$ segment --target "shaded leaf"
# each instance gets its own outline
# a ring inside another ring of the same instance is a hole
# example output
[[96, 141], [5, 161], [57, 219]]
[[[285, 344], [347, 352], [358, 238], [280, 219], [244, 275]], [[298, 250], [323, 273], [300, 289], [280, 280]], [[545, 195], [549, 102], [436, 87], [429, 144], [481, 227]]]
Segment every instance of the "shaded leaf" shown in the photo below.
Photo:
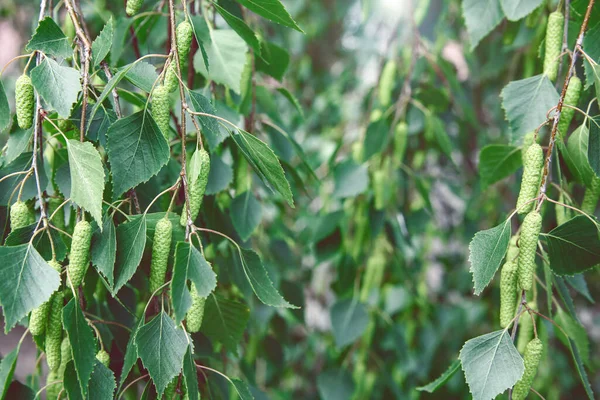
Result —
[[453, 362], [443, 374], [439, 377], [425, 386], [417, 387], [416, 390], [421, 391], [425, 391], [429, 393], [433, 393], [434, 392], [441, 387], [458, 371], [461, 364], [459, 359], [453, 361]]
[[341, 369], [339, 370], [327, 370], [319, 374], [317, 378], [317, 386], [321, 400], [346, 400], [352, 398], [355, 388], [355, 384], [351, 374], [346, 369]]
[[[218, 121], [216, 118], [205, 116], [199, 116], [197, 115], [193, 118], [197, 118], [203, 129], [202, 133], [209, 145], [210, 149], [214, 150], [227, 136], [220, 131]], [[200, 112], [214, 115], [217, 116], [217, 111], [210, 101], [210, 100], [197, 91], [188, 90], [188, 95], [190, 98], [192, 107], [195, 112]]]
[[252, 233], [261, 222], [262, 214], [262, 208], [261, 204], [254, 196], [250, 190], [248, 190], [233, 199], [231, 203], [231, 217], [233, 225], [243, 241], [248, 240]]
[[216, 10], [223, 18], [227, 23], [253, 50], [257, 56], [260, 56], [261, 51], [259, 41], [254, 32], [243, 20], [232, 14], [222, 7], [217, 4], [218, 3], [213, 3]]
[[333, 194], [336, 198], [353, 197], [359, 195], [367, 190], [369, 183], [368, 169], [367, 165], [357, 165], [352, 160], [348, 160], [336, 166], [334, 173], [335, 186]]
[[522, 165], [521, 154], [521, 148], [507, 145], [487, 145], [481, 151], [479, 157], [479, 172], [483, 185], [487, 186], [499, 181], [511, 175]]
[[600, 263], [600, 241], [596, 225], [585, 216], [580, 215], [551, 230], [549, 233], [543, 235], [547, 242], [550, 267], [555, 274], [571, 276], [584, 271], [593, 267]]
[[102, 229], [98, 228], [93, 233], [91, 245], [91, 259], [92, 263], [97, 269], [107, 280], [110, 287], [114, 287], [114, 269], [116, 258], [117, 241], [116, 234], [116, 229], [112, 217], [109, 215], [105, 215]]
[[6, 129], [10, 126], [11, 120], [10, 108], [4, 86], [0, 79], [0, 133]]
[[352, 343], [362, 336], [368, 325], [369, 321], [369, 315], [366, 306], [356, 299], [345, 299], [334, 304], [330, 312], [332, 327], [337, 348], [341, 348]]
[[222, 343], [230, 352], [237, 353], [237, 347], [242, 339], [244, 332], [250, 316], [250, 310], [246, 304], [212, 295], [207, 298], [205, 306], [205, 312], [200, 331], [211, 340]]
[[501, 0], [502, 9], [506, 15], [508, 19], [512, 21], [516, 21], [526, 16], [536, 9], [542, 2], [542, 0]]
[[117, 251], [114, 275], [115, 277], [115, 283], [112, 291], [114, 295], [129, 281], [136, 271], [140, 263], [143, 253], [146, 241], [146, 217], [142, 216], [131, 221], [117, 226]]
[[469, 260], [471, 264], [470, 270], [473, 275], [474, 291], [476, 295], [480, 294], [493, 278], [503, 259], [509, 244], [511, 233], [510, 218], [496, 227], [476, 233], [469, 245]]
[[471, 51], [475, 48], [482, 39], [500, 23], [504, 16], [500, 4], [500, 0], [462, 0], [462, 12], [471, 45]]
[[276, 23], [292, 28], [300, 32], [304, 32], [296, 23], [289, 14], [283, 5], [279, 0], [236, 0], [245, 7], [257, 14]]
[[0, 363], [0, 398], [4, 400], [13, 377], [20, 348], [20, 341], [17, 346], [9, 353], [5, 355], [2, 359]]

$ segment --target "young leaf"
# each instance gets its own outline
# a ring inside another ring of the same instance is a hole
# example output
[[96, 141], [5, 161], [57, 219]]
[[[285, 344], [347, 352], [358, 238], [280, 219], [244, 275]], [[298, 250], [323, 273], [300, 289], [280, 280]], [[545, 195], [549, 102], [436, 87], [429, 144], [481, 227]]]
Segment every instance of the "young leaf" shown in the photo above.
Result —
[[292, 18], [281, 2], [278, 0], [236, 0], [242, 5], [257, 14], [276, 23], [292, 28], [300, 32], [304, 33], [303, 31]]
[[60, 278], [58, 272], [44, 261], [32, 244], [25, 244], [17, 246], [4, 246], [0, 247], [0, 285], [0, 301], [5, 320], [5, 332], [8, 333], [16, 324], [32, 310], [48, 300], [54, 291], [58, 290], [60, 283]]
[[136, 271], [140, 263], [143, 253], [146, 241], [146, 220], [145, 216], [141, 216], [129, 222], [121, 224], [117, 228], [117, 251], [114, 275], [115, 279], [115, 283], [112, 291], [114, 295], [129, 281]]
[[98, 66], [104, 59], [108, 54], [111, 48], [113, 40], [113, 30], [114, 32], [113, 23], [112, 16], [111, 16], [98, 36], [92, 44], [92, 57], [94, 66]]
[[188, 287], [188, 280], [194, 283], [195, 287], [201, 297], [207, 297], [216, 288], [216, 275], [201, 253], [192, 245], [188, 242], [178, 242], [176, 246], [172, 280], [171, 285], [171, 295], [176, 323], [178, 324], [184, 319], [186, 314], [192, 303], [191, 293]]
[[511, 233], [510, 218], [496, 227], [476, 233], [469, 245], [469, 260], [471, 264], [470, 270], [473, 275], [474, 288], [476, 296], [480, 294], [493, 278], [503, 259], [509, 244]]
[[433, 393], [434, 392], [445, 384], [458, 370], [461, 364], [458, 359], [453, 362], [443, 374], [439, 377], [425, 386], [417, 387], [416, 390], [421, 391], [425, 391], [429, 393]]
[[102, 223], [102, 204], [104, 185], [104, 170], [100, 154], [90, 142], [80, 142], [72, 139], [67, 141], [67, 145], [71, 178], [71, 200], [80, 207], [89, 212], [100, 226]]
[[71, 113], [71, 109], [73, 105], [77, 100], [78, 95], [81, 90], [80, 75], [78, 71], [69, 67], [60, 66], [57, 62], [50, 58], [46, 57], [42, 62], [31, 71], [31, 75], [32, 83], [36, 90], [50, 107], [58, 112], [59, 116], [63, 118], [68, 118]]
[[182, 329], [176, 328], [174, 321], [163, 311], [149, 322], [140, 328], [136, 335], [136, 344], [139, 355], [143, 363], [154, 383], [160, 399], [165, 388], [172, 379], [181, 372], [183, 364], [183, 359], [188, 347], [188, 339]]
[[64, 307], [62, 315], [63, 325], [66, 332], [72, 349], [73, 361], [80, 387], [81, 394], [85, 399], [88, 392], [89, 381], [96, 361], [96, 341], [94, 335], [85, 318], [82, 311], [79, 306], [77, 299], [71, 299], [68, 304]]
[[114, 269], [116, 258], [117, 241], [116, 236], [116, 229], [112, 218], [110, 215], [106, 215], [103, 224], [102, 229], [98, 228], [93, 233], [91, 245], [91, 259], [92, 263], [97, 269], [106, 279], [110, 287], [114, 287]]
[[354, 298], [339, 301], [333, 305], [330, 312], [331, 322], [336, 344], [339, 349], [345, 346], [352, 343], [362, 336], [369, 323], [369, 315], [366, 306]]
[[526, 16], [536, 9], [542, 2], [542, 0], [501, 0], [502, 9], [510, 21], [517, 21]]
[[557, 105], [559, 98], [558, 94], [552, 83], [546, 75], [541, 74], [526, 79], [510, 82], [502, 91], [501, 96], [503, 100], [502, 105], [505, 111], [512, 133], [514, 139], [518, 138], [527, 132], [534, 131], [542, 122], [546, 121], [546, 116], [549, 110]]
[[500, 330], [471, 339], [464, 344], [459, 356], [465, 376], [474, 400], [484, 400], [493, 399], [499, 394], [512, 387], [522, 377], [524, 370], [523, 360], [515, 347], [507, 330]]
[[262, 216], [262, 208], [261, 204], [254, 196], [250, 190], [248, 190], [232, 199], [231, 207], [231, 217], [233, 225], [243, 241], [248, 240], [252, 233], [260, 223]]
[[201, 328], [201, 332], [211, 340], [222, 343], [227, 349], [237, 355], [237, 347], [242, 339], [244, 332], [250, 316], [250, 311], [247, 305], [236, 301], [226, 299], [215, 295], [210, 295], [206, 301], [205, 308], [205, 312]]
[[543, 236], [547, 241], [550, 266], [554, 273], [560, 275], [567, 275], [571, 276], [582, 272], [595, 266], [600, 263], [600, 242], [596, 225], [585, 216], [580, 215], [557, 227]]
[[72, 56], [73, 52], [68, 39], [57, 24], [53, 21], [51, 17], [47, 17], [40, 21], [33, 36], [24, 49], [30, 52], [38, 50], [47, 55], [53, 55], [58, 57], [65, 58]]
[[507, 145], [487, 145], [481, 151], [479, 157], [479, 172], [483, 186], [487, 186], [499, 181], [513, 174], [522, 164], [521, 148]]
[[488, 0], [484, 1], [476, 0], [462, 0], [462, 11], [471, 45], [471, 51], [475, 48], [482, 39], [500, 23], [504, 16], [500, 4], [500, 0]]
[[107, 133], [108, 139], [108, 157], [112, 169], [113, 181], [113, 198], [117, 198], [127, 190], [149, 180], [152, 176], [156, 175], [167, 162], [170, 156], [168, 143], [148, 111], [141, 111], [130, 116], [116, 121], [109, 129]]

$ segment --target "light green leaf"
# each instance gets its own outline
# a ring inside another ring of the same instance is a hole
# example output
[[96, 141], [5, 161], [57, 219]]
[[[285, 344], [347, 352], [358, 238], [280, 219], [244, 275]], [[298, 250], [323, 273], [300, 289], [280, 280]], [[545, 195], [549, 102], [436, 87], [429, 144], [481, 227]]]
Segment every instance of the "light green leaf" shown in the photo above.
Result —
[[10, 108], [4, 86], [0, 79], [0, 133], [6, 129], [10, 126], [11, 120]]
[[142, 216], [131, 221], [117, 226], [117, 252], [114, 275], [115, 277], [115, 284], [112, 291], [114, 295], [129, 281], [136, 271], [140, 263], [143, 253], [146, 241], [146, 217]]
[[174, 314], [176, 323], [179, 324], [184, 318], [192, 303], [191, 293], [188, 287], [188, 281], [193, 282], [200, 297], [207, 297], [216, 287], [216, 275], [209, 264], [198, 250], [188, 242], [178, 242], [175, 251], [173, 273], [171, 285], [171, 297], [173, 304]]
[[[594, 172], [588, 160], [588, 153], [589, 131], [585, 124], [577, 128], [568, 138], [567, 149], [568, 155], [565, 156], [564, 150], [562, 153], [567, 164], [570, 170], [578, 181], [585, 184], [589, 184], [594, 174]], [[559, 148], [564, 149], [564, 146], [559, 146]]]
[[528, 132], [534, 131], [542, 122], [546, 121], [546, 116], [549, 110], [558, 104], [559, 97], [552, 83], [545, 74], [541, 74], [526, 79], [510, 82], [502, 91], [501, 95], [503, 100], [502, 105], [506, 113], [512, 133], [514, 142], [518, 142], [517, 138]]
[[267, 185], [273, 191], [277, 191], [282, 195], [289, 205], [293, 207], [293, 198], [289, 183], [281, 166], [278, 159], [269, 146], [254, 136], [240, 129], [237, 133], [232, 133], [232, 137], [242, 152], [245, 157], [258, 175]]
[[[587, 159], [589, 164], [596, 176], [600, 176], [600, 118], [594, 118], [588, 119], [588, 126], [587, 124], [588, 136]], [[586, 182], [584, 183], [588, 184], [591, 182]]]
[[479, 157], [479, 172], [483, 186], [490, 185], [503, 179], [513, 174], [522, 164], [522, 151], [520, 147], [505, 145], [487, 145], [481, 151]]
[[48, 265], [33, 246], [29, 244], [14, 246], [4, 246], [0, 247], [0, 285], [0, 302], [5, 320], [5, 332], [7, 333], [24, 317], [32, 310], [48, 300], [54, 291], [58, 290], [60, 283], [60, 278], [58, 272]]
[[306, 118], [305, 117], [303, 109], [298, 99], [287, 89], [283, 87], [281, 87], [276, 90], [280, 93], [295, 107], [302, 119]]
[[216, 3], [212, 3], [217, 11], [234, 31], [252, 48], [256, 55], [260, 57], [261, 52], [260, 47], [259, 41], [254, 32], [243, 20], [232, 14], [222, 7]]
[[496, 227], [476, 233], [469, 245], [469, 260], [471, 264], [470, 270], [473, 275], [475, 294], [478, 296], [493, 278], [503, 259], [509, 244], [511, 233], [511, 229], [510, 218]]
[[462, 0], [462, 11], [471, 45], [471, 51], [475, 48], [482, 39], [500, 23], [504, 16], [500, 4], [500, 0]]
[[96, 38], [92, 44], [92, 51], [93, 65], [98, 66], [104, 59], [108, 54], [111, 48], [113, 39], [113, 30], [114, 32], [113, 23], [112, 16], [111, 16], [100, 33]]
[[509, 20], [514, 21], [521, 20], [519, 19], [523, 18], [539, 7], [543, 0], [501, 0], [502, 9]]
[[32, 83], [36, 90], [50, 107], [58, 112], [59, 116], [67, 119], [70, 115], [72, 106], [77, 100], [78, 95], [81, 90], [81, 86], [79, 72], [73, 68], [61, 66], [54, 60], [47, 57], [36, 67], [31, 72]]
[[71, 179], [71, 200], [80, 207], [89, 212], [99, 225], [102, 225], [102, 203], [104, 187], [104, 170], [100, 155], [94, 146], [89, 142], [81, 142], [71, 139], [67, 141], [67, 146]]
[[148, 323], [141, 327], [136, 335], [136, 344], [139, 355], [143, 363], [154, 383], [160, 399], [165, 388], [172, 379], [181, 372], [183, 365], [183, 359], [188, 347], [188, 339], [182, 329], [176, 328], [174, 321], [163, 311]]
[[333, 194], [336, 198], [354, 197], [366, 191], [368, 187], [369, 181], [368, 170], [367, 165], [357, 165], [352, 160], [348, 160], [338, 165], [337, 165], [334, 171], [335, 186]]
[[465, 376], [474, 400], [484, 400], [493, 399], [498, 395], [510, 388], [522, 377], [524, 370], [523, 360], [515, 347], [507, 330], [500, 330], [471, 339], [464, 344], [459, 356]]
[[417, 386], [416, 390], [421, 391], [425, 391], [429, 393], [433, 393], [434, 392], [445, 384], [458, 370], [461, 364], [458, 359], [453, 362], [443, 374], [435, 380], [424, 386], [418, 387]]
[[25, 48], [26, 51], [31, 52], [35, 50], [38, 50], [47, 55], [52, 55], [63, 58], [67, 58], [73, 54], [69, 41], [60, 28], [49, 16], [40, 21], [32, 38], [27, 44]]
[[117, 239], [116, 238], [116, 230], [113, 219], [110, 215], [106, 215], [103, 224], [102, 229], [98, 228], [93, 233], [91, 245], [91, 259], [92, 263], [97, 269], [106, 279], [110, 287], [113, 287], [114, 283], [114, 269], [116, 258]]
[[211, 41], [205, 45], [206, 52], [210, 65], [210, 70], [207, 71], [201, 52], [196, 53], [194, 57], [194, 68], [208, 79], [227, 86], [232, 90], [239, 94], [241, 89], [241, 79], [246, 59], [247, 46], [234, 30], [210, 30]]
[[237, 347], [242, 339], [244, 332], [250, 316], [250, 310], [246, 304], [212, 295], [207, 298], [205, 306], [205, 312], [200, 331], [213, 341], [220, 342], [230, 351], [237, 355]]
[[164, 136], [148, 111], [141, 111], [130, 116], [116, 121], [109, 129], [107, 133], [108, 139], [108, 158], [111, 166], [113, 178], [113, 198], [117, 198], [126, 191], [148, 180], [159, 172], [162, 166], [166, 164], [170, 156], [169, 147]]
[[62, 317], [63, 325], [68, 337], [72, 350], [73, 360], [82, 396], [86, 398], [88, 391], [89, 380], [93, 371], [96, 360], [96, 340], [93, 333], [84, 316], [77, 299], [73, 298], [69, 302], [64, 308], [62, 312]]
[[303, 31], [292, 18], [281, 2], [278, 0], [236, 0], [241, 4], [250, 10], [259, 15], [274, 22], [294, 29], [300, 32], [304, 33]]
[[571, 276], [582, 272], [594, 267], [600, 263], [600, 241], [596, 225], [585, 216], [580, 215], [551, 230], [549, 233], [541, 235], [547, 242], [550, 267], [555, 274]]
[[243, 241], [248, 240], [252, 233], [261, 222], [262, 214], [262, 208], [261, 204], [254, 196], [250, 190], [248, 190], [234, 198], [231, 204], [231, 217], [233, 225]]
[[353, 298], [339, 301], [333, 305], [330, 311], [330, 315], [333, 332], [335, 338], [336, 346], [341, 348], [352, 343], [362, 336], [366, 329], [369, 323], [369, 316], [367, 308], [364, 304]]

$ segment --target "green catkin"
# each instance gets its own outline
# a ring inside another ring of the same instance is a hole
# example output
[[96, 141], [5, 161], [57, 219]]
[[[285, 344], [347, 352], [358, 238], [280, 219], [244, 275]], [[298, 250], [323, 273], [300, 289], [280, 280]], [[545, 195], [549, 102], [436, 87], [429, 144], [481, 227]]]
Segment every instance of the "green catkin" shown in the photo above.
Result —
[[26, 224], [30, 225], [34, 224], [37, 220], [35, 212], [33, 208], [28, 207], [28, 223]]
[[168, 385], [165, 388], [163, 395], [163, 399], [168, 400], [170, 400], [174, 398], [177, 384], [179, 377], [180, 376], [175, 376], [172, 381], [170, 381]]
[[516, 234], [511, 237], [511, 238], [507, 252], [506, 258], [506, 262], [513, 261], [517, 261], [517, 259], [519, 252], [518, 242], [519, 236]]
[[76, 224], [72, 239], [71, 249], [69, 257], [68, 275], [73, 286], [76, 288], [80, 286], [82, 282], [89, 265], [89, 255], [92, 232], [92, 228], [89, 222], [82, 220]]
[[501, 272], [500, 287], [500, 326], [504, 328], [508, 327], [515, 315], [518, 294], [517, 291], [517, 263], [514, 261], [507, 261], [502, 268]]
[[395, 165], [401, 165], [403, 162], [406, 150], [408, 137], [408, 125], [403, 120], [396, 125], [394, 139], [394, 159]]
[[17, 201], [11, 206], [10, 211], [10, 223], [11, 231], [27, 226], [29, 221], [29, 209], [25, 202]]
[[385, 208], [386, 202], [386, 183], [389, 178], [385, 170], [381, 169], [374, 172], [373, 175], [373, 182], [374, 204], [376, 210], [381, 210]]
[[594, 176], [590, 184], [586, 189], [582, 202], [581, 207], [582, 211], [588, 214], [594, 214], [597, 205], [600, 198], [600, 178]]
[[140, 9], [143, 2], [143, 0], [127, 0], [126, 5], [126, 14], [131, 17], [132, 16], [136, 14], [137, 14]]
[[102, 349], [96, 354], [96, 358], [105, 366], [108, 368], [110, 364], [110, 356], [108, 352], [106, 350]]
[[571, 107], [576, 107], [578, 103], [582, 87], [582, 82], [576, 75], [571, 77], [565, 96], [557, 129], [558, 135], [561, 140], [565, 139], [573, 117], [575, 113], [575, 109]]
[[361, 164], [363, 161], [364, 151], [364, 147], [362, 142], [361, 141], [357, 141], [352, 144], [352, 150], [351, 148], [352, 153], [352, 157], [353, 161], [357, 164]]
[[176, 60], [172, 59], [169, 65], [165, 74], [164, 83], [165, 88], [167, 89], [169, 93], [174, 92], [178, 85], [178, 82], [177, 73], [175, 65], [175, 61]]
[[394, 84], [397, 68], [396, 64], [394, 60], [388, 60], [383, 68], [379, 82], [379, 87], [378, 92], [379, 102], [381, 106], [385, 106], [389, 105], [391, 101]]
[[367, 302], [372, 292], [380, 287], [384, 273], [387, 259], [386, 258], [386, 252], [387, 242], [383, 239], [379, 239], [376, 243], [372, 254], [367, 261], [361, 287], [359, 300], [362, 302]]
[[176, 29], [176, 35], [178, 55], [181, 66], [187, 57], [190, 51], [193, 34], [193, 30], [191, 24], [186, 20], [179, 23]]
[[[51, 299], [50, 299], [32, 311], [30, 316], [29, 323], [29, 329], [32, 335], [40, 335], [44, 333], [48, 317], [48, 315], [51, 303]], [[51, 260], [47, 263], [60, 273], [62, 266], [55, 260]]]
[[47, 322], [45, 348], [47, 362], [50, 370], [53, 371], [57, 371], [61, 363], [61, 344], [63, 335], [62, 318], [62, 313], [64, 294], [61, 290], [53, 295], [52, 300], [49, 317]]
[[64, 206], [59, 209], [58, 207], [63, 203], [64, 199], [60, 197], [51, 197], [48, 199], [47, 210], [48, 217], [52, 216], [56, 212], [51, 222], [55, 226], [60, 229], [64, 231], [65, 229], [65, 215]]
[[544, 160], [543, 151], [540, 145], [534, 142], [527, 151], [524, 162], [524, 168], [520, 190], [516, 206], [519, 214], [524, 214], [530, 212], [533, 208], [535, 201], [532, 201], [537, 195], [541, 177], [543, 162]]
[[529, 148], [535, 141], [535, 132], [529, 132], [523, 136], [523, 139], [521, 149], [522, 161], [524, 165], [525, 162], [525, 156]]
[[[200, 164], [200, 171], [197, 179], [188, 181], [188, 192], [189, 198], [191, 219], [194, 221], [198, 215], [208, 180], [208, 176], [210, 171], [210, 157], [208, 152], [204, 148], [199, 150]], [[180, 219], [180, 224], [185, 227], [187, 224], [187, 204], [185, 204]]]
[[525, 369], [522, 378], [516, 384], [513, 389], [512, 396], [512, 400], [522, 400], [526, 398], [530, 391], [531, 385], [536, 375], [543, 351], [543, 344], [539, 338], [535, 338], [527, 344], [523, 357]]
[[72, 360], [72, 351], [69, 339], [65, 334], [63, 337], [61, 344], [61, 359], [60, 366], [58, 370], [58, 377], [62, 378], [64, 377], [64, 373], [66, 369], [67, 364]]
[[545, 40], [545, 52], [543, 68], [543, 73], [546, 74], [551, 81], [555, 81], [557, 77], [559, 62], [562, 46], [563, 39], [564, 17], [560, 11], [557, 11], [550, 14], [548, 19]]
[[[47, 376], [46, 381], [46, 400], [57, 400], [61, 390], [62, 390], [63, 385], [57, 381], [62, 380], [62, 378], [58, 373], [54, 371], [50, 371]], [[53, 384], [53, 382], [58, 382]]]
[[154, 89], [152, 96], [152, 116], [166, 139], [168, 139], [169, 133], [170, 111], [169, 93], [168, 89], [164, 85], [160, 84]]
[[172, 235], [172, 222], [166, 217], [159, 220], [156, 226], [153, 238], [152, 255], [150, 271], [149, 286], [150, 292], [154, 293], [158, 288], [164, 284], [167, 268], [169, 252], [170, 251]]
[[31, 127], [33, 123], [34, 109], [34, 91], [30, 76], [23, 74], [17, 80], [15, 85], [16, 111], [18, 126], [22, 129], [27, 129]]
[[192, 282], [191, 298], [192, 296], [192, 304], [186, 315], [186, 326], [188, 331], [193, 333], [199, 331], [202, 324], [204, 314], [204, 310], [206, 298], [199, 296], [199, 295], [194, 284]]
[[[530, 314], [526, 311], [520, 316], [519, 320], [517, 341], [517, 349], [522, 355], [527, 345], [532, 338], [534, 331], [533, 326], [533, 322]], [[537, 310], [537, 306], [535, 302], [531, 301], [532, 302], [528, 302], [528, 306], [533, 310]]]
[[68, 39], [72, 41], [74, 38], [76, 34], [75, 28], [72, 20], [69, 14], [65, 12], [65, 16], [63, 22], [62, 28], [63, 32]]
[[[568, 208], [558, 204], [554, 204], [555, 211], [556, 221], [559, 226], [563, 224], [572, 218], [571, 210]], [[558, 198], [558, 202], [565, 204], [565, 197], [562, 191], [561, 191]], [[596, 204], [598, 200], [596, 197]], [[586, 197], [587, 195], [587, 189], [586, 191]], [[584, 199], [585, 202], [585, 196]], [[594, 206], [595, 209], [595, 203]]]
[[529, 213], [525, 218], [522, 225], [519, 243], [518, 270], [518, 288], [525, 290], [531, 290], [533, 283], [536, 265], [535, 260], [539, 234], [541, 230], [542, 220], [540, 213], [534, 210]]

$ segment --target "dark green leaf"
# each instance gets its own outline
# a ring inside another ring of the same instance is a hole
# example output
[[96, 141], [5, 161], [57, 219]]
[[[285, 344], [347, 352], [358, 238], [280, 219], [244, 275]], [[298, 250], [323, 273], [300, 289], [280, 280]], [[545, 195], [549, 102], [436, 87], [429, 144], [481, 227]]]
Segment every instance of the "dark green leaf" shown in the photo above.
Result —
[[[217, 119], [212, 117], [204, 116], [195, 116], [200, 123], [203, 129], [202, 135], [205, 136], [211, 150], [214, 150], [227, 136], [220, 131]], [[199, 92], [197, 91], [187, 91], [190, 98], [191, 104], [194, 111], [213, 115], [217, 115], [217, 111], [208, 99]]]
[[106, 279], [110, 287], [114, 287], [114, 269], [116, 258], [117, 239], [116, 238], [116, 229], [112, 218], [110, 215], [106, 215], [104, 219], [102, 230], [98, 227], [93, 233], [91, 245], [91, 259], [93, 264], [97, 269]]
[[260, 44], [256, 35], [252, 30], [243, 20], [232, 14], [222, 7], [215, 2], [213, 4], [218, 13], [219, 13], [231, 28], [251, 47], [257, 56], [260, 56]]
[[9, 164], [13, 161], [25, 151], [26, 151], [32, 138], [33, 128], [25, 130], [19, 129], [9, 135], [5, 157], [5, 163]]
[[429, 393], [433, 393], [434, 392], [441, 387], [458, 371], [461, 364], [458, 359], [453, 362], [443, 374], [435, 380], [424, 386], [419, 387], [415, 388], [419, 391], [425, 391]]
[[20, 342], [12, 351], [4, 356], [0, 363], [0, 398], [4, 400], [10, 384], [11, 383], [16, 365], [17, 359], [20, 349]]
[[95, 359], [95, 364], [89, 384], [89, 400], [99, 400], [112, 399], [115, 391], [116, 385], [115, 377], [113, 372], [99, 361]]
[[596, 225], [585, 216], [580, 215], [557, 227], [548, 233], [543, 235], [547, 242], [550, 261], [550, 267], [555, 274], [571, 276], [584, 271], [593, 267], [600, 263], [600, 241]]
[[[22, 174], [3, 179], [0, 183], [0, 205], [9, 205], [9, 199], [11, 204], [16, 202], [17, 196], [15, 190], [26, 175]], [[30, 168], [32, 161], [32, 152], [26, 152], [18, 156], [14, 161], [0, 169], [0, 179], [6, 176], [17, 172], [26, 171]], [[25, 201], [37, 196], [37, 189], [35, 179], [28, 179], [24, 185], [21, 195], [21, 200]], [[46, 187], [48, 181], [45, 174], [40, 174], [40, 183], [41, 187]], [[38, 158], [38, 167], [40, 171], [42, 169], [40, 158]]]
[[479, 157], [479, 171], [483, 186], [487, 186], [499, 181], [513, 174], [522, 164], [521, 156], [522, 152], [520, 147], [504, 145], [487, 145], [481, 151]]
[[233, 225], [243, 241], [248, 240], [252, 233], [261, 222], [262, 214], [262, 207], [259, 201], [254, 196], [250, 190], [248, 190], [234, 198], [231, 204], [231, 217]]
[[235, 392], [236, 392], [240, 399], [241, 400], [254, 400], [254, 396], [253, 396], [247, 383], [239, 379], [231, 379], [231, 383], [233, 384]]
[[474, 288], [476, 296], [480, 294], [493, 278], [503, 259], [509, 244], [511, 233], [510, 219], [495, 227], [484, 231], [477, 232], [470, 243], [469, 248], [470, 253], [469, 258], [471, 265], [470, 271], [473, 275]]
[[270, 42], [263, 42], [263, 50], [261, 58], [256, 58], [255, 65], [256, 63], [256, 69], [269, 75], [280, 81], [282, 81], [290, 61], [290, 56], [287, 50]]
[[250, 316], [250, 311], [247, 305], [242, 303], [220, 297], [211, 294], [206, 301], [205, 312], [201, 328], [201, 332], [214, 341], [222, 343], [230, 352], [237, 353], [237, 347], [242, 338]]
[[557, 141], [558, 147], [561, 151], [563, 157], [575, 179], [576, 180], [581, 183], [588, 184], [593, 176], [594, 172], [592, 169], [588, 160], [588, 144], [589, 130], [585, 125], [581, 125], [569, 136], [566, 150], [561, 141]]
[[113, 40], [113, 30], [114, 32], [113, 23], [112, 16], [111, 16], [98, 36], [92, 44], [92, 54], [93, 62], [94, 66], [98, 66], [104, 59], [108, 54], [111, 48]]
[[217, 153], [212, 153], [210, 162], [211, 166], [209, 173], [208, 183], [205, 192], [206, 195], [212, 195], [224, 190], [229, 186], [233, 179], [233, 173], [232, 168], [221, 159]]
[[187, 389], [187, 395], [189, 400], [200, 400], [198, 389], [198, 385], [197, 370], [194, 360], [193, 355], [193, 349], [190, 343], [184, 357], [183, 366], [183, 377], [185, 381], [185, 385]]
[[[5, 244], [7, 246], [15, 246], [29, 243], [35, 232], [37, 227], [37, 222], [24, 227], [22, 227], [12, 231], [7, 238]], [[48, 237], [48, 234], [44, 232], [36, 235], [34, 238], [32, 243], [35, 248], [43, 259], [48, 260], [52, 259], [52, 246]], [[53, 241], [55, 254], [57, 260], [60, 261], [64, 260], [67, 254], [67, 248], [59, 232], [51, 228], [49, 231]]]
[[[589, 135], [587, 151], [588, 162], [596, 176], [600, 176], [600, 119], [595, 118], [590, 120], [589, 126]], [[583, 145], [580, 147], [583, 149]]]
[[321, 400], [344, 400], [351, 399], [355, 390], [355, 384], [351, 374], [343, 368], [339, 370], [328, 370], [319, 374], [317, 378], [317, 386]]
[[337, 348], [341, 348], [352, 343], [362, 336], [369, 323], [369, 315], [366, 306], [357, 299], [347, 299], [336, 302], [332, 307], [330, 311], [331, 322]]
[[142, 216], [131, 221], [117, 226], [117, 251], [114, 275], [115, 279], [115, 284], [112, 291], [114, 295], [129, 281], [136, 271], [140, 263], [143, 253], [146, 241], [146, 218]]
[[300, 32], [304, 32], [296, 23], [289, 14], [283, 5], [279, 0], [236, 0], [241, 4], [250, 10], [259, 15], [276, 23], [295, 29]]
[[30, 52], [36, 50], [38, 50], [48, 55], [52, 55], [63, 58], [67, 58], [73, 54], [69, 41], [60, 28], [49, 16], [40, 21], [33, 36], [24, 49]]
[[146, 62], [142, 61], [138, 61], [132, 68], [124, 67], [128, 69], [125, 78], [132, 83], [132, 84], [146, 92], [150, 93], [154, 85], [158, 78], [158, 74], [156, 72], [156, 68], [152, 65]]
[[1, 132], [8, 128], [11, 122], [11, 118], [10, 109], [6, 93], [2, 81], [0, 81], [0, 132]]

